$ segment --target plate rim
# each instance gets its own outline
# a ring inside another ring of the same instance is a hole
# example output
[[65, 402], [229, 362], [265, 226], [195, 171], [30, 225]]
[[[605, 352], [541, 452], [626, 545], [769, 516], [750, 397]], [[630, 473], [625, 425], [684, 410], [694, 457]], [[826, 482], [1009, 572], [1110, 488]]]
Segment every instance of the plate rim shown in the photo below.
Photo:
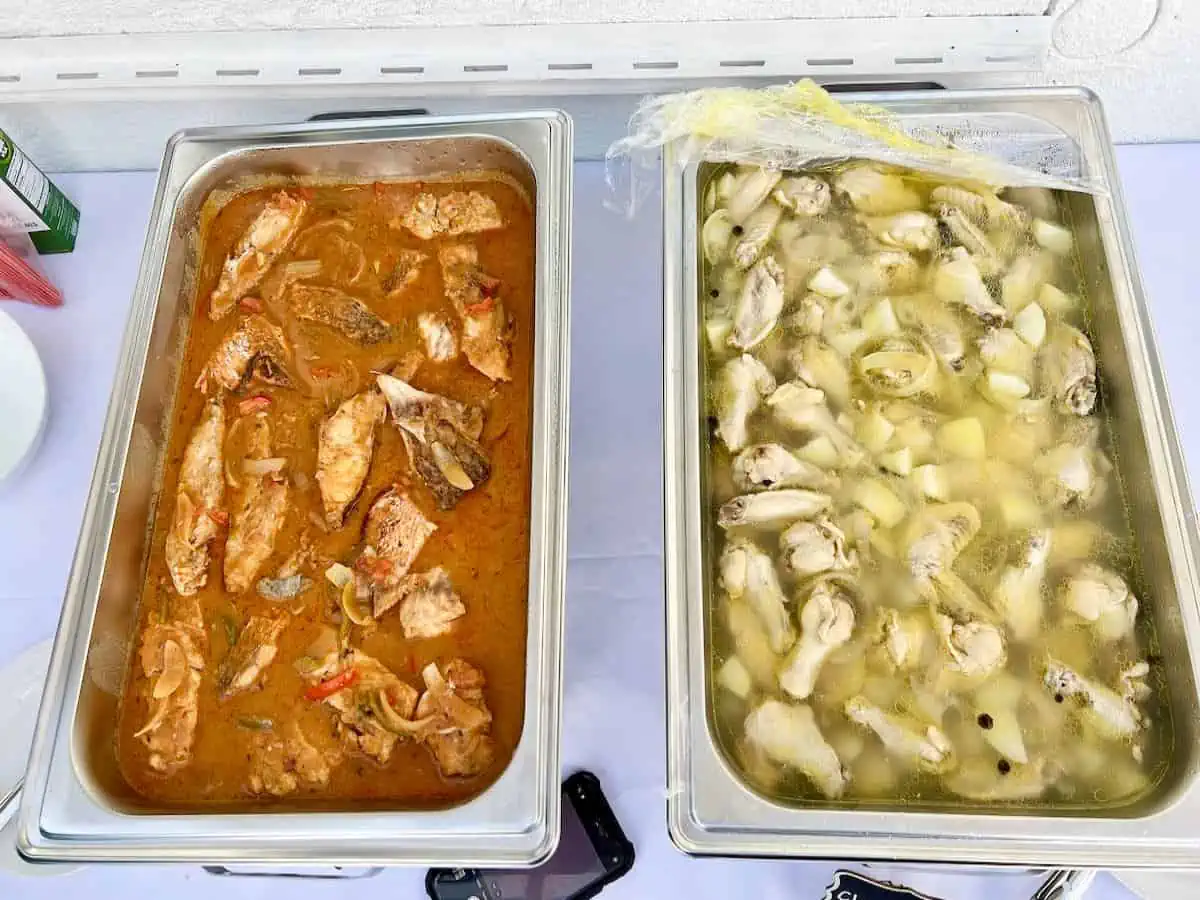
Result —
[[11, 467], [5, 470], [3, 460], [0, 456], [0, 487], [22, 471], [33, 456], [44, 434], [48, 418], [48, 383], [44, 364], [36, 345], [17, 319], [6, 310], [0, 309], [0, 340], [4, 339], [7, 333], [13, 334], [17, 342], [23, 342], [31, 354], [34, 364], [28, 374], [33, 377], [33, 382], [39, 390], [40, 400], [39, 421], [30, 439], [24, 448], [19, 451]]

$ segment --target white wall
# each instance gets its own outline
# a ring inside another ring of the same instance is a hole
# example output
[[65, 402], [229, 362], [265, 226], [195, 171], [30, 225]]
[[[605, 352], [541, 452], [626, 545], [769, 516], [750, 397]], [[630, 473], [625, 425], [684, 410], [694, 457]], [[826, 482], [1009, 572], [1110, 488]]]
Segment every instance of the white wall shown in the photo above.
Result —
[[235, 0], [0, 0], [0, 37], [100, 33], [127, 33], [257, 29], [379, 27], [477, 24], [748, 19], [883, 16], [1057, 14], [1055, 48], [1041, 81], [1066, 84], [1081, 83], [1097, 89], [1103, 96], [1115, 134], [1122, 141], [1200, 139], [1200, 69], [1196, 60], [1200, 37], [1200, 0], [794, 0], [790, 3], [773, 0], [279, 0], [251, 3]]

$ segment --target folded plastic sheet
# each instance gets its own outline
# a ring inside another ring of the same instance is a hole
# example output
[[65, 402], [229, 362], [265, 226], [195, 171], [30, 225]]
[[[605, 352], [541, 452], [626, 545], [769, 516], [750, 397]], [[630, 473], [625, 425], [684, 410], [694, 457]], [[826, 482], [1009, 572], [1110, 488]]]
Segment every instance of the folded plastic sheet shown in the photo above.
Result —
[[728, 86], [645, 98], [630, 120], [629, 133], [609, 148], [605, 165], [612, 203], [632, 213], [659, 178], [659, 153], [669, 145], [672, 159], [680, 169], [697, 162], [730, 162], [777, 169], [793, 169], [865, 161], [922, 172], [970, 185], [993, 187], [1038, 187], [1106, 194], [1109, 188], [1100, 173], [1079, 170], [1076, 160], [1021, 118], [998, 119], [981, 129], [977, 118], [959, 128], [937, 128], [902, 122], [882, 106], [840, 102], [813, 81], [807, 80], [755, 89]]

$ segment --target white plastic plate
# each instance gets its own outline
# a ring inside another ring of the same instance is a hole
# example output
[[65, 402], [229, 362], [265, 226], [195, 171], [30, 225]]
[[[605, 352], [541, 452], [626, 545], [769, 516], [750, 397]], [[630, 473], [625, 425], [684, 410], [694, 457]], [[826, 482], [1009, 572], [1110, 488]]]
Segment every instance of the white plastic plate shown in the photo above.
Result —
[[32, 455], [41, 439], [47, 416], [47, 384], [41, 361], [32, 342], [12, 317], [0, 309], [0, 424], [0, 484], [15, 475]]

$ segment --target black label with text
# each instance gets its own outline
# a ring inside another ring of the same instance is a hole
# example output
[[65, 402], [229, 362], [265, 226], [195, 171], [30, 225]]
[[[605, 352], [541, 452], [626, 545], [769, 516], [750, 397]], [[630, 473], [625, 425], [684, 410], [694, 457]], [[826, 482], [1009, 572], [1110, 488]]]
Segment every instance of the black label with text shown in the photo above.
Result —
[[835, 874], [832, 882], [823, 895], [822, 900], [938, 900], [931, 896], [900, 885], [877, 881], [853, 872], [838, 870]]

